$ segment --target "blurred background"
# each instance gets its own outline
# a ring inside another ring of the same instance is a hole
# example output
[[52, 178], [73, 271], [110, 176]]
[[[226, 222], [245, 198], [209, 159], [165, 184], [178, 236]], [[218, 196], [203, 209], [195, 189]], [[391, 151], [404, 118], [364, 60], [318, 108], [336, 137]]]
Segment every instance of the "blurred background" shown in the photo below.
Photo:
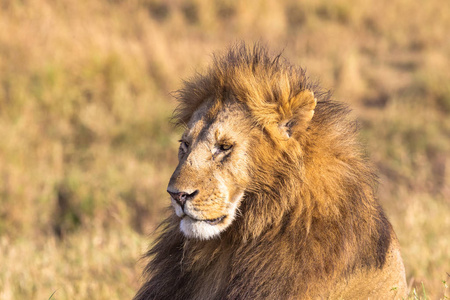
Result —
[[401, 244], [412, 299], [448, 299], [450, 292], [446, 285], [450, 277], [450, 2], [435, 0], [424, 1], [390, 0], [366, 1], [346, 0], [330, 1], [256, 0], [238, 1], [216, 0], [100, 0], [96, 1], [56, 0], [0, 0], [0, 299], [130, 299], [138, 287], [144, 262], [139, 260], [154, 236], [150, 235], [167, 213], [169, 201], [165, 191], [169, 177], [176, 165], [177, 140], [180, 133], [168, 122], [176, 103], [170, 94], [195, 72], [204, 70], [211, 61], [211, 53], [221, 51], [236, 41], [263, 42], [275, 53], [282, 51], [291, 62], [306, 68], [311, 79], [319, 79], [324, 87], [333, 90], [334, 98], [349, 103], [360, 122], [361, 138], [380, 174], [379, 197], [396, 231]]

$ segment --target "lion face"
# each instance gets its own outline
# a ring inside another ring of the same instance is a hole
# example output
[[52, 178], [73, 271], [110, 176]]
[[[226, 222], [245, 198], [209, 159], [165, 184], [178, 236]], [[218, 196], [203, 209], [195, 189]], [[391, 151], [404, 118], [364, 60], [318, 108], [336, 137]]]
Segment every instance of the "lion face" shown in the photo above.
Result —
[[195, 111], [180, 141], [179, 156], [179, 163], [170, 180], [167, 190], [171, 196], [171, 202], [176, 214], [180, 219], [180, 229], [186, 237], [206, 240], [217, 236], [229, 226], [235, 218], [238, 212], [239, 206], [249, 181], [249, 158], [246, 154], [250, 146], [251, 122], [247, 116], [247, 112], [243, 105], [236, 102], [226, 102], [217, 112], [217, 106], [207, 101]]

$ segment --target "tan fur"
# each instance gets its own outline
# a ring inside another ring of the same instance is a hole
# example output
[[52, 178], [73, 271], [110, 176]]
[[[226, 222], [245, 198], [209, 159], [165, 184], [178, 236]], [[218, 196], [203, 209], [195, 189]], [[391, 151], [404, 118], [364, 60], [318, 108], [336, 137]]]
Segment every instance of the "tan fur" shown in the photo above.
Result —
[[[200, 75], [185, 83], [185, 87], [178, 92], [179, 105], [175, 117], [176, 122], [185, 128], [180, 149], [179, 164], [169, 183], [168, 191], [182, 191], [193, 196], [182, 207], [172, 198], [175, 213], [162, 225], [161, 234], [147, 255], [151, 259], [145, 271], [146, 280], [134, 299], [401, 299], [406, 293], [405, 273], [396, 236], [374, 194], [375, 177], [357, 142], [355, 124], [348, 116], [348, 109], [343, 105], [330, 99], [330, 95], [307, 81], [304, 71], [289, 64], [279, 56], [270, 57], [264, 47], [256, 46], [250, 50], [243, 44], [232, 49], [223, 56], [215, 57], [213, 65], [206, 74]], [[212, 219], [224, 218], [211, 226]]]

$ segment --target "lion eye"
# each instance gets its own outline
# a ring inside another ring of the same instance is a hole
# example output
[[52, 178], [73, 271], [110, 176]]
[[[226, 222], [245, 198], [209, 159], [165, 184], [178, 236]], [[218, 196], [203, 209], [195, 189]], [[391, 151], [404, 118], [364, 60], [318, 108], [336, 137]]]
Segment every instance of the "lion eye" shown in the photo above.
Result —
[[230, 144], [222, 144], [220, 145], [219, 146], [219, 150], [222, 151], [227, 151], [231, 149], [232, 147], [232, 145]]
[[187, 152], [189, 145], [189, 143], [185, 141], [181, 140], [179, 141], [180, 143], [180, 150], [185, 153], [186, 152]]

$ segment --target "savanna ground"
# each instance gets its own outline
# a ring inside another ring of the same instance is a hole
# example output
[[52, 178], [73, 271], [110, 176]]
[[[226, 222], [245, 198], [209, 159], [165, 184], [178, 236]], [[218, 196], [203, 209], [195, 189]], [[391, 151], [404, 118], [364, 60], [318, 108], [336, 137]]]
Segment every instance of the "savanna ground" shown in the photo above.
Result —
[[181, 86], [181, 80], [204, 68], [211, 60], [211, 53], [240, 40], [265, 42], [275, 52], [283, 50], [289, 60], [306, 68], [310, 76], [334, 91], [334, 98], [349, 103], [360, 121], [361, 138], [380, 173], [379, 197], [399, 237], [412, 299], [443, 299], [450, 296], [450, 290], [442, 281], [450, 281], [450, 74], [450, 2], [437, 0], [423, 1], [390, 0], [368, 1], [301, 1], [279, 0], [254, 1], [160, 0], [103, 1], [0, 0], [0, 299], [130, 299], [138, 287], [143, 263], [138, 260], [147, 248], [156, 224], [167, 214], [168, 198], [165, 192], [167, 182], [176, 164], [177, 132], [168, 122], [175, 104], [169, 93]]

